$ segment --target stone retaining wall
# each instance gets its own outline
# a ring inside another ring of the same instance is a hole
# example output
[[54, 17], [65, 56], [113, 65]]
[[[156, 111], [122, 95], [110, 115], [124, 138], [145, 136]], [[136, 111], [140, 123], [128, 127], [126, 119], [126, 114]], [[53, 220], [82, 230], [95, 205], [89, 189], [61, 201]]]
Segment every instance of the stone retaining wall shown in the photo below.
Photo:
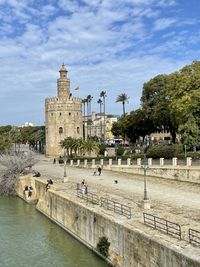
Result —
[[[152, 167], [152, 166], [147, 169], [147, 176], [159, 177], [160, 178], [178, 180], [182, 181], [200, 183], [200, 169], [195, 168], [181, 167]], [[106, 170], [111, 170], [113, 171], [130, 173], [139, 175], [143, 175], [145, 171], [141, 168], [136, 167], [138, 166], [119, 166], [111, 165], [113, 166], [106, 165], [102, 168]]]
[[37, 178], [35, 184], [36, 193], [38, 200], [37, 209], [47, 216], [89, 247], [95, 250], [100, 237], [106, 236], [111, 244], [109, 252], [109, 260], [113, 266], [119, 267], [200, 267], [200, 257], [190, 245], [184, 248], [175, 245], [163, 240], [157, 236], [151, 236], [138, 229], [133, 229], [133, 227], [129, 225], [129, 220], [121, 217], [117, 220], [99, 211], [99, 207], [91, 204], [86, 206], [77, 199], [71, 199], [67, 192], [57, 190], [55, 185], [51, 187], [46, 194], [45, 189], [45, 182]]

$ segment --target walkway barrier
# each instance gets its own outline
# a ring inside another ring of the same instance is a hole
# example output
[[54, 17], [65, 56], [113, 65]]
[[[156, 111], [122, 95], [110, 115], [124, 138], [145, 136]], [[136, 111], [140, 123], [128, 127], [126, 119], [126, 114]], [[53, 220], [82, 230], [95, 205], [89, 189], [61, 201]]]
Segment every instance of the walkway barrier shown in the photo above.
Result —
[[109, 210], [113, 210], [114, 212], [124, 216], [130, 219], [131, 217], [131, 209], [130, 207], [119, 203], [108, 199], [106, 198], [102, 198], [101, 196], [100, 200], [101, 202], [100, 206], [105, 208]]
[[150, 226], [154, 228], [162, 231], [170, 235], [177, 237], [181, 240], [181, 228], [179, 224], [171, 222], [162, 218], [160, 218], [151, 214], [145, 213], [143, 213], [144, 220], [144, 224]]
[[196, 245], [200, 245], [200, 231], [195, 230], [190, 228], [189, 231], [189, 242], [192, 244]]
[[87, 194], [83, 193], [81, 189], [77, 189], [77, 196], [86, 200], [87, 201], [92, 203], [95, 204], [99, 205], [99, 197], [95, 194], [88, 192]]

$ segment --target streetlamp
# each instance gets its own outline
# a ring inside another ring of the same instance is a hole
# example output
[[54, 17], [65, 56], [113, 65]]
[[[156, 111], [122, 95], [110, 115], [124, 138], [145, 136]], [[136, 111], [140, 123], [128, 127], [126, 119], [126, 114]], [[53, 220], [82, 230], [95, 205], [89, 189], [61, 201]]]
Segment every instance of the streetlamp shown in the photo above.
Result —
[[149, 169], [147, 158], [146, 159], [146, 154], [144, 154], [144, 158], [143, 156], [141, 167], [144, 171], [144, 200], [148, 200], [147, 193], [147, 187], [146, 174], [148, 167]]
[[66, 172], [66, 165], [67, 161], [66, 150], [64, 150], [64, 177], [67, 177]]
[[144, 171], [144, 197], [142, 202], [143, 204], [143, 208], [146, 209], [150, 209], [150, 202], [147, 195], [147, 179], [146, 174], [148, 167], [149, 169], [148, 162], [146, 156], [146, 154], [144, 154], [144, 156], [141, 163], [142, 163], [141, 166], [141, 167]]

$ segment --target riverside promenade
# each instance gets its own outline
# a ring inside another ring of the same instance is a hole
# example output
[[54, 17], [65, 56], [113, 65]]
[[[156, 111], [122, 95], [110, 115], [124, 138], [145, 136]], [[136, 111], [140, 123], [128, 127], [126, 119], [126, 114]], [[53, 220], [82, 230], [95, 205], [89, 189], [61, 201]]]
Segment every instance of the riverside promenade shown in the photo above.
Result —
[[[142, 176], [103, 170], [101, 176], [93, 176], [93, 170], [84, 168], [67, 166], [67, 176], [68, 182], [64, 184], [63, 179], [64, 168], [63, 165], [54, 164], [48, 159], [41, 157], [39, 163], [33, 168], [40, 172], [42, 176], [46, 179], [52, 178], [56, 184], [60, 184], [64, 188], [74, 191], [75, 195], [76, 184], [81, 182], [83, 178], [88, 182], [89, 191], [96, 194], [100, 197], [105, 197], [121, 203], [130, 206], [132, 210], [134, 221], [138, 223], [148, 231], [152, 232], [152, 229], [143, 226], [143, 210], [140, 205], [144, 195], [144, 181]], [[152, 208], [146, 212], [179, 224], [182, 226], [182, 234], [187, 240], [188, 228], [192, 228], [196, 230], [200, 231], [200, 185], [191, 183], [160, 178], [148, 177], [148, 170], [147, 173], [147, 189]], [[118, 180], [117, 184], [113, 181]]]

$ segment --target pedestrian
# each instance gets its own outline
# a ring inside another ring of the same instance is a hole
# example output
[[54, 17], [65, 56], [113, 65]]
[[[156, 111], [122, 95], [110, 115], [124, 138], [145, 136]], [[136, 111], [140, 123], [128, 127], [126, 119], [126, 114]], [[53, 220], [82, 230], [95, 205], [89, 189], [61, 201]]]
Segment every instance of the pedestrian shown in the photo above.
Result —
[[56, 159], [54, 157], [53, 164], [57, 163], [56, 162]]
[[32, 192], [29, 187], [28, 196], [29, 197], [30, 197], [32, 196]]
[[24, 195], [25, 193], [25, 192], [29, 190], [27, 184], [24, 188]]
[[88, 192], [88, 186], [89, 185], [85, 184], [85, 194], [89, 193]]
[[93, 174], [93, 176], [96, 176], [97, 174], [97, 169], [95, 167]]
[[99, 177], [101, 174], [101, 172], [102, 170], [100, 166], [98, 168]]

